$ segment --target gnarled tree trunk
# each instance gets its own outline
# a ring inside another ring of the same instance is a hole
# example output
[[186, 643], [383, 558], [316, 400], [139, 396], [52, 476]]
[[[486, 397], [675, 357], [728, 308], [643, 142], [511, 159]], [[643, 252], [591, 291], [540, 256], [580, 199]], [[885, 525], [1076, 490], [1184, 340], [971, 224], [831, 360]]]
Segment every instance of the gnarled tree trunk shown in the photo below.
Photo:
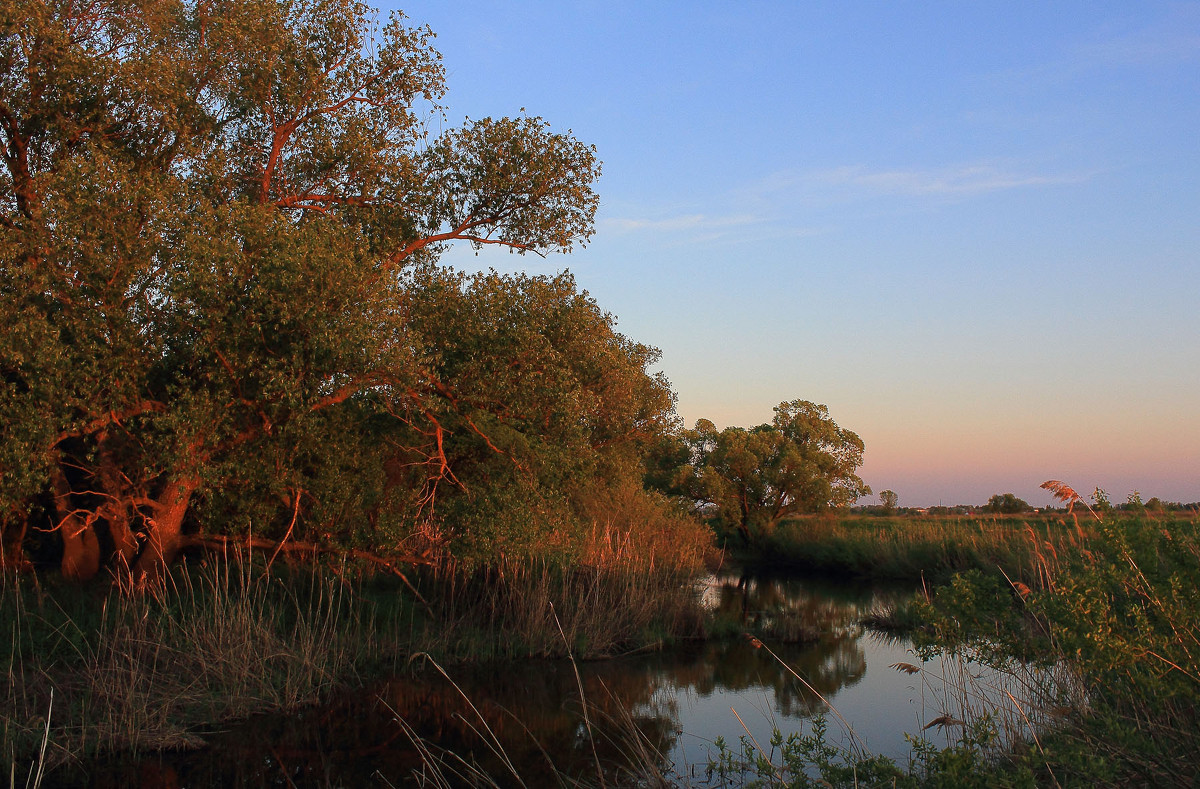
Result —
[[191, 498], [198, 485], [198, 480], [193, 477], [168, 481], [153, 506], [154, 516], [147, 519], [146, 544], [131, 569], [132, 577], [137, 584], [142, 585], [156, 582], [165, 576], [167, 566], [174, 561], [183, 545], [183, 524]]
[[84, 581], [94, 577], [99, 570], [101, 561], [100, 543], [94, 527], [94, 517], [81, 517], [81, 511], [76, 508], [71, 498], [71, 491], [65, 473], [60, 466], [55, 465], [52, 472], [52, 480], [55, 510], [58, 520], [56, 526], [63, 540], [62, 574], [71, 580]]

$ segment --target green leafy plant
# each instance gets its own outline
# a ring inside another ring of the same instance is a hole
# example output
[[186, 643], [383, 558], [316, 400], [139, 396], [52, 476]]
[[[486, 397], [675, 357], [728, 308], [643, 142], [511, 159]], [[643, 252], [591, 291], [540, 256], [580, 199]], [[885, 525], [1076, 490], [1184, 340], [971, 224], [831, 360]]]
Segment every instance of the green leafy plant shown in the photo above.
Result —
[[693, 430], [686, 430], [661, 442], [652, 454], [651, 480], [674, 494], [690, 500], [699, 512], [712, 512], [721, 527], [735, 530], [750, 544], [771, 533], [784, 519], [799, 513], [809, 513], [847, 506], [871, 490], [855, 473], [862, 462], [864, 446], [858, 435], [835, 424], [825, 406], [797, 399], [778, 405], [772, 422], [748, 429], [733, 426], [719, 432], [709, 420], [699, 420]]

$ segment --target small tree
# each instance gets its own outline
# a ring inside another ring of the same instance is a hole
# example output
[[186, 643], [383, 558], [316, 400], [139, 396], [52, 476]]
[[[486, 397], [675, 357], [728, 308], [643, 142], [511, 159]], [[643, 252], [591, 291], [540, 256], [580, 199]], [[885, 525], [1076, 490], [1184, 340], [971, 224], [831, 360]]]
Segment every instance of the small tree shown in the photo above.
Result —
[[884, 490], [879, 494], [881, 506], [886, 514], [892, 514], [896, 509], [898, 502], [898, 497], [897, 493], [891, 490]]
[[731, 427], [719, 432], [708, 419], [698, 421], [694, 430], [684, 432], [683, 439], [690, 447], [691, 460], [678, 486], [701, 507], [712, 507], [723, 525], [736, 528], [749, 542], [772, 530], [781, 520], [795, 514], [848, 506], [871, 490], [855, 473], [862, 462], [864, 444], [856, 434], [840, 427], [830, 418], [827, 407], [800, 399], [777, 405], [773, 422], [748, 429]]
[[989, 512], [1005, 514], [1015, 514], [1029, 511], [1031, 508], [1028, 503], [1011, 493], [996, 494], [991, 497], [984, 509]]

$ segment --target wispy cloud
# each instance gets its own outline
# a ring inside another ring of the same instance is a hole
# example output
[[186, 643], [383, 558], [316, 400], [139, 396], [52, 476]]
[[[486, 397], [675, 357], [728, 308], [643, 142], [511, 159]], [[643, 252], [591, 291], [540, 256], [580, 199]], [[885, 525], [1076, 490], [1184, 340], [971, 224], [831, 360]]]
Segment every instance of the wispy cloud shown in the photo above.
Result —
[[674, 213], [656, 216], [652, 213], [633, 210], [627, 216], [601, 217], [597, 222], [599, 230], [606, 235], [653, 236], [659, 246], [676, 247], [700, 244], [741, 244], [752, 240], [763, 241], [770, 239], [798, 239], [821, 235], [830, 231], [825, 227], [797, 227], [793, 223], [781, 220], [770, 211], [751, 213]]
[[960, 200], [995, 192], [1081, 183], [1090, 179], [1091, 173], [1047, 173], [984, 161], [940, 167], [924, 168], [872, 168], [861, 165], [850, 165], [817, 170], [776, 172], [741, 190], [740, 198], [744, 203], [765, 208], [799, 200], [808, 205], [852, 203], [856, 201], [891, 198]]
[[700, 212], [681, 210], [647, 210], [634, 206], [625, 206], [624, 215], [599, 217], [598, 230], [611, 235], [654, 234], [670, 245], [753, 239], [802, 238], [824, 235], [836, 231], [825, 216], [823, 225], [797, 225], [797, 217], [816, 218], [809, 213], [814, 205], [842, 206], [860, 201], [894, 198], [939, 200], [960, 200], [993, 192], [1085, 182], [1090, 174], [1048, 174], [990, 162], [978, 162], [945, 167], [877, 169], [859, 165], [804, 171], [780, 171], [734, 191], [720, 200], [729, 211]]
[[715, 216], [699, 213], [652, 218], [615, 217], [602, 218], [599, 223], [603, 228], [613, 232], [626, 233], [646, 231], [655, 232], [711, 232], [750, 225], [762, 222], [762, 218], [747, 214], [724, 216]]
[[863, 166], [847, 166], [811, 173], [805, 178], [811, 186], [848, 190], [868, 196], [969, 196], [1004, 190], [1082, 182], [1086, 178], [1078, 175], [1050, 175], [1008, 170], [989, 164], [969, 164], [953, 167], [926, 169], [905, 169], [873, 170]]

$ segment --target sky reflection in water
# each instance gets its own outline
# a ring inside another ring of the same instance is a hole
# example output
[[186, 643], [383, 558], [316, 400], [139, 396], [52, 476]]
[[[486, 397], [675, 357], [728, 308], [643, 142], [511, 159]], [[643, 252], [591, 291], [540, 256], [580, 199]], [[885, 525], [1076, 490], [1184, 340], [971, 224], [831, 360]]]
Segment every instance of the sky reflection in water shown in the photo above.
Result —
[[[476, 736], [486, 722], [529, 786], [550, 780], [547, 755], [559, 771], [594, 778], [595, 762], [582, 714], [580, 687], [589, 704], [599, 759], [615, 766], [627, 752], [628, 720], [632, 720], [647, 741], [681, 774], [702, 777], [717, 736], [734, 745], [746, 730], [768, 749], [773, 725], [785, 733], [808, 728], [810, 717], [828, 707], [791, 672], [798, 673], [845, 718], [867, 750], [907, 763], [906, 732], [926, 736], [939, 746], [952, 740], [957, 730], [921, 727], [945, 713], [961, 716], [960, 691], [979, 692], [987, 682], [989, 672], [953, 661], [921, 664], [907, 641], [867, 632], [858, 623], [865, 614], [911, 593], [907, 590], [784, 579], [709, 579], [703, 600], [749, 631], [808, 636], [804, 644], [763, 635], [769, 650], [756, 648], [749, 638], [687, 646], [667, 652], [578, 664], [580, 679], [567, 661], [529, 661], [448, 669], [461, 693], [431, 668], [293, 715], [262, 716], [228, 731], [208, 733], [209, 749], [91, 766], [91, 786], [401, 785], [420, 763], [395, 719], [400, 715], [422, 737], [454, 753], [478, 759], [491, 774], [503, 774], [502, 764]], [[835, 715], [828, 715], [830, 742], [849, 747], [850, 739]], [[890, 666], [899, 662], [922, 665], [922, 671], [911, 675]], [[994, 688], [983, 702], [991, 706], [1005, 695]]]

